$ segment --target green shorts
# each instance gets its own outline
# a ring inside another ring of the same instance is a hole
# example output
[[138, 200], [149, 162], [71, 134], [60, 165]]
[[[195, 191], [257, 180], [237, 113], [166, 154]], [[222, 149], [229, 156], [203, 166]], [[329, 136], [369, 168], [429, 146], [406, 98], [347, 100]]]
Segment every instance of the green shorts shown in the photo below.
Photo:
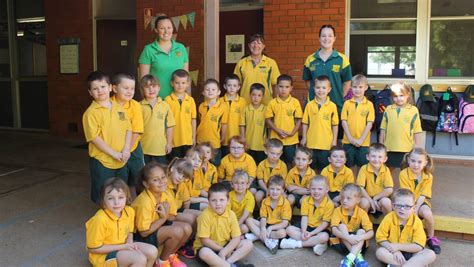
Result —
[[144, 155], [144, 159], [145, 163], [146, 164], [152, 161], [154, 161], [163, 164], [167, 165], [168, 163], [168, 161], [167, 156], [163, 155], [164, 156], [156, 156], [148, 155]]
[[286, 163], [288, 167], [293, 165], [295, 153], [296, 151], [296, 144], [292, 144], [294, 145], [287, 145], [283, 147], [283, 153], [281, 159]]
[[388, 159], [386, 163], [387, 166], [389, 167], [396, 168], [400, 168], [401, 164], [402, 161], [404, 156], [407, 152], [388, 152]]
[[257, 166], [258, 166], [258, 164], [266, 158], [266, 155], [264, 151], [261, 151], [249, 150], [247, 153], [253, 158]]
[[[117, 259], [117, 255], [118, 251], [113, 251], [111, 252], [106, 255], [105, 262], [110, 261], [116, 261]], [[109, 265], [105, 264], [107, 265], [103, 265], [106, 266], [111, 266]]]
[[117, 177], [121, 178], [124, 182], [128, 183], [128, 175], [126, 166], [118, 169], [110, 169], [106, 167], [98, 160], [94, 158], [90, 157], [89, 160], [89, 165], [91, 180], [91, 200], [96, 203], [99, 203], [101, 189], [106, 180], [113, 177]]
[[295, 206], [300, 209], [301, 209], [301, 205], [300, 201], [305, 195], [296, 194], [292, 193], [289, 193], [294, 196], [295, 200], [294, 205]]
[[346, 164], [348, 167], [352, 167], [355, 165], [359, 166], [357, 167], [361, 167], [364, 165], [368, 163], [367, 157], [366, 156], [368, 152], [368, 147], [357, 147], [351, 144], [344, 144], [343, 147], [346, 153], [346, 156], [347, 160]]
[[136, 186], [140, 173], [144, 166], [145, 165], [143, 151], [140, 143], [138, 143], [138, 145], [136, 149], [132, 152], [131, 153], [130, 157], [128, 160], [126, 165], [129, 179], [128, 180], [128, 185], [131, 186]]
[[313, 152], [311, 167], [314, 170], [318, 170], [318, 172], [319, 172], [327, 166], [329, 165], [329, 159], [328, 161], [329, 154], [329, 150], [326, 150], [312, 149], [312, 154]]

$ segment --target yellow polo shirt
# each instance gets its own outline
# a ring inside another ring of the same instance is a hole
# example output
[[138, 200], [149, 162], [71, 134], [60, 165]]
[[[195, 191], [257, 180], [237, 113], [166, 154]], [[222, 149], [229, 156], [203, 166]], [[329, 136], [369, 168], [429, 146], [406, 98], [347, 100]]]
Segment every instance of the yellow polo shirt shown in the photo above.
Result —
[[344, 186], [345, 185], [349, 183], [354, 183], [355, 181], [353, 173], [351, 169], [344, 165], [344, 167], [337, 173], [336, 174], [332, 166], [333, 165], [328, 165], [328, 166], [324, 168], [321, 172], [321, 176], [325, 176], [327, 180], [329, 185], [329, 191], [332, 192], [336, 192], [334, 191], [340, 192]]
[[[295, 119], [301, 119], [303, 114], [299, 101], [295, 98], [290, 95], [286, 100], [282, 100], [281, 98], [277, 97], [271, 100], [267, 107], [265, 115], [265, 119], [272, 119], [276, 127], [285, 131], [290, 132], [295, 128]], [[291, 145], [299, 143], [298, 132], [294, 135], [290, 137], [284, 139], [280, 138], [276, 132], [271, 130], [270, 138], [276, 138], [282, 141], [284, 145]]]
[[[131, 130], [133, 133], [140, 134], [133, 145], [131, 146], [130, 151], [133, 152], [136, 148], [137, 147], [140, 140], [140, 135], [144, 133], [144, 127], [142, 111], [140, 103], [133, 99], [123, 105], [124, 110], [126, 111], [127, 115], [131, 122]], [[117, 103], [116, 97], [115, 95], [111, 97], [111, 100]]]
[[254, 83], [260, 83], [265, 86], [265, 91], [264, 96], [262, 100], [264, 104], [268, 104], [273, 97], [273, 87], [277, 82], [277, 78], [281, 75], [277, 63], [273, 59], [266, 56], [262, 54], [261, 60], [256, 66], [250, 56], [243, 58], [237, 63], [235, 67], [234, 72], [239, 78], [242, 84], [240, 95], [246, 99], [246, 101], [250, 103], [250, 86]]
[[266, 218], [267, 225], [271, 225], [280, 223], [284, 220], [290, 221], [292, 216], [292, 212], [290, 204], [288, 200], [284, 196], [280, 196], [277, 203], [276, 207], [274, 209], [270, 206], [272, 201], [271, 197], [266, 197], [262, 202], [260, 210], [260, 218]]
[[256, 109], [250, 104], [245, 107], [243, 112], [241, 113], [240, 126], [245, 126], [245, 137], [250, 150], [259, 151], [263, 151], [265, 150], [264, 146], [267, 135], [267, 129], [265, 124], [265, 120], [266, 106], [262, 104]]
[[141, 142], [144, 155], [161, 156], [166, 155], [166, 143], [167, 145], [166, 132], [167, 128], [175, 127], [175, 119], [168, 103], [164, 102], [159, 96], [156, 103], [153, 107], [145, 100], [140, 101], [143, 116], [144, 132], [141, 138]]
[[125, 139], [127, 131], [131, 131], [131, 123], [124, 109], [114, 101], [111, 101], [112, 105], [111, 109], [102, 106], [96, 102], [94, 100], [83, 115], [83, 120], [82, 118], [85, 138], [88, 143], [89, 156], [96, 159], [101, 162], [101, 164], [110, 169], [118, 169], [124, 166], [127, 162], [118, 161], [95, 146], [91, 141], [97, 137], [99, 137], [111, 148], [115, 151], [120, 152], [122, 151], [125, 145]]
[[228, 113], [228, 119], [227, 117], [228, 124], [223, 144], [224, 146], [228, 146], [230, 138], [234, 136], [240, 135], [240, 123], [241, 117], [247, 104], [246, 100], [238, 95], [231, 101], [229, 101], [227, 95], [225, 95], [218, 100], [222, 103], [227, 107]]
[[424, 230], [422, 221], [414, 214], [412, 213], [406, 223], [401, 230], [401, 225], [395, 211], [393, 211], [385, 216], [378, 228], [376, 234], [376, 242], [379, 243], [386, 241], [393, 243], [397, 243], [406, 244], [415, 243], [419, 245], [424, 249], [426, 242], [426, 235]]
[[306, 146], [311, 149], [329, 150], [332, 146], [333, 137], [332, 126], [336, 126], [339, 124], [339, 120], [337, 110], [337, 106], [332, 102], [328, 96], [325, 102], [321, 107], [318, 106], [318, 102], [314, 99], [307, 104], [303, 116], [302, 123], [308, 125], [307, 134], [307, 141]]
[[207, 180], [206, 185], [207, 185], [208, 183], [209, 187], [205, 187], [205, 190], [208, 191], [211, 185], [218, 182], [218, 172], [216, 167], [212, 163], [208, 162], [207, 168], [205, 173], [204, 174], [205, 179]]
[[334, 210], [334, 205], [327, 195], [326, 195], [318, 206], [316, 208], [314, 199], [310, 196], [305, 197], [302, 202], [301, 207], [301, 216], [308, 216], [308, 226], [315, 228], [321, 225], [325, 221], [329, 223], [331, 219], [332, 214]]
[[234, 212], [226, 208], [224, 213], [220, 215], [216, 213], [209, 207], [201, 213], [197, 219], [197, 230], [196, 237], [194, 242], [194, 246], [195, 252], [203, 246], [200, 238], [208, 238], [215, 242], [220, 246], [224, 247], [232, 238], [240, 237], [241, 233], [237, 218]]
[[275, 167], [271, 168], [270, 164], [267, 159], [266, 159], [259, 163], [259, 164], [257, 168], [257, 179], [262, 180], [263, 180], [265, 184], [267, 184], [270, 177], [274, 176], [275, 175], [279, 175], [285, 178], [287, 177], [287, 173], [288, 173], [286, 164], [283, 161], [279, 160]]
[[204, 142], [210, 142], [212, 147], [216, 149], [221, 147], [220, 139], [221, 137], [221, 128], [223, 124], [227, 124], [228, 120], [228, 108], [221, 101], [217, 100], [217, 101], [213, 106], [209, 108], [208, 103], [204, 102], [199, 105], [199, 116], [200, 122], [197, 128], [197, 143], [200, 144]]
[[189, 200], [191, 196], [192, 188], [192, 184], [191, 180], [187, 179], [175, 186], [172, 182], [170, 178], [168, 181], [168, 187], [167, 192], [174, 198], [175, 202], [176, 209], [178, 210], [182, 207], [183, 203]]
[[[104, 245], [117, 245], [126, 243], [128, 236], [134, 232], [134, 226], [135, 212], [130, 206], [126, 206], [122, 213], [120, 218], [119, 218], [109, 210], [105, 209], [99, 209], [92, 218], [89, 219], [86, 223], [86, 245], [88, 249], [100, 248]], [[104, 266], [105, 264], [106, 254], [101, 254], [89, 253], [89, 262], [95, 267]]]
[[[344, 223], [347, 227], [349, 232], [355, 232], [361, 228], [367, 232], [373, 230], [373, 225], [369, 218], [368, 214], [362, 209], [357, 205], [349, 221], [349, 212], [341, 206], [334, 210], [333, 214], [331, 218], [331, 224], [330, 222], [331, 227], [336, 227]], [[330, 240], [331, 245], [337, 244], [340, 242], [338, 237], [331, 237]]]
[[384, 163], [379, 170], [378, 175], [376, 175], [371, 164], [370, 163], [361, 167], [360, 171], [359, 171], [357, 179], [356, 184], [365, 189], [370, 197], [374, 197], [376, 195], [380, 193], [386, 188], [393, 188], [394, 185], [390, 170], [389, 170]]
[[192, 183], [192, 187], [191, 196], [194, 197], [199, 197], [200, 195], [201, 190], [205, 190], [205, 188], [209, 188], [211, 185], [205, 177], [203, 172], [202, 169], [198, 168], [199, 169], [194, 170], [194, 173]]
[[414, 146], [414, 133], [421, 133], [422, 131], [419, 113], [417, 107], [409, 104], [402, 108], [398, 108], [394, 103], [385, 109], [380, 128], [385, 131], [385, 141], [384, 143], [388, 151], [393, 152], [409, 152]]
[[192, 126], [192, 120], [196, 118], [196, 106], [193, 98], [186, 94], [181, 104], [174, 92], [172, 93], [164, 99], [170, 106], [170, 108], [174, 116], [176, 125], [173, 131], [173, 147], [177, 147], [185, 145], [193, 145]]
[[226, 155], [221, 161], [221, 163], [218, 169], [218, 173], [219, 179], [225, 180], [231, 182], [233, 174], [237, 170], [243, 170], [247, 172], [249, 177], [256, 178], [256, 171], [257, 167], [255, 162], [253, 158], [248, 154], [244, 153], [241, 158], [237, 159], [230, 154]]
[[313, 178], [316, 174], [316, 173], [312, 168], [308, 167], [303, 177], [301, 177], [299, 172], [295, 165], [292, 169], [291, 168], [287, 175], [285, 181], [285, 186], [287, 187], [290, 185], [307, 188], [309, 187], [309, 183], [312, 177]]
[[140, 232], [149, 230], [151, 225], [160, 218], [159, 214], [156, 212], [157, 204], [167, 202], [169, 205], [169, 214], [176, 215], [177, 211], [175, 203], [174, 198], [168, 191], [163, 192], [159, 200], [156, 199], [152, 192], [146, 189], [140, 193], [131, 205], [135, 211], [136, 216], [135, 219], [135, 225], [138, 231]]
[[250, 216], [251, 217], [255, 207], [255, 201], [254, 197], [250, 191], [246, 189], [246, 193], [241, 201], [238, 200], [236, 192], [233, 189], [229, 194], [230, 207], [237, 217], [239, 220], [242, 216], [245, 210], [249, 212]]
[[405, 188], [410, 190], [414, 195], [415, 201], [422, 195], [426, 197], [424, 203], [428, 204], [429, 207], [431, 207], [431, 203], [429, 201], [432, 195], [432, 188], [433, 178], [432, 174], [428, 174], [423, 172], [421, 180], [417, 184], [416, 176], [410, 168], [406, 168], [400, 172], [399, 176], [399, 180], [400, 188]]
[[[348, 125], [349, 131], [353, 138], [358, 139], [361, 137], [368, 122], [374, 122], [375, 118], [375, 113], [373, 104], [364, 97], [360, 103], [356, 102], [355, 98], [345, 101], [342, 109], [341, 116], [341, 121], [346, 121]], [[370, 130], [368, 134], [361, 145], [361, 146], [366, 147], [370, 146], [371, 134]], [[345, 133], [343, 139], [343, 144], [348, 144], [350, 143]]]

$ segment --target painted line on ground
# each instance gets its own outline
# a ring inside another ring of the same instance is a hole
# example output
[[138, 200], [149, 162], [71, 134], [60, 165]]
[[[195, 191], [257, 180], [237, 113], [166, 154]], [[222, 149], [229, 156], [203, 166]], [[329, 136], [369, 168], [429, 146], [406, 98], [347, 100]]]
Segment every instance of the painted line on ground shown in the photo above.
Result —
[[28, 169], [26, 168], [23, 168], [15, 170], [0, 174], [0, 178], [1, 177], [11, 174], [19, 172], [26, 170]]

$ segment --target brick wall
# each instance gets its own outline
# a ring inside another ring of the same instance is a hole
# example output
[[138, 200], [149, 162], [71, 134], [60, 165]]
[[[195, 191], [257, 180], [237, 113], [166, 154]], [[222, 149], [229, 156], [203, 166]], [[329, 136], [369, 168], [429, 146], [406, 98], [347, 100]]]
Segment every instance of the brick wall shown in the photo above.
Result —
[[[79, 1], [67, 0], [45, 0], [46, 33], [48, 94], [50, 127], [51, 134], [55, 136], [80, 138], [83, 136], [82, 125], [82, 114], [90, 103], [90, 97], [85, 86], [85, 80], [88, 74], [93, 70], [92, 11], [91, 0], [83, 0]], [[59, 73], [59, 51], [58, 38], [80, 38], [79, 53], [80, 57], [79, 64], [79, 74], [71, 74], [63, 75]], [[68, 130], [68, 124], [73, 124], [77, 125], [78, 132]]]
[[203, 83], [204, 71], [204, 0], [168, 0], [164, 1], [150, 0], [136, 0], [137, 36], [137, 51], [136, 58], [138, 58], [144, 46], [156, 39], [156, 35], [150, 28], [144, 29], [143, 19], [144, 15], [144, 8], [153, 8], [153, 15], [160, 13], [164, 13], [170, 17], [184, 15], [191, 12], [196, 12], [195, 24], [194, 29], [188, 21], [186, 31], [181, 24], [177, 33], [176, 30], [173, 32], [177, 34], [177, 41], [190, 48], [189, 58], [190, 62], [189, 71], [199, 70], [198, 85], [197, 87], [192, 84], [192, 96], [199, 99], [201, 98], [201, 84]]
[[305, 98], [307, 92], [302, 78], [302, 68], [306, 57], [315, 52], [319, 47], [319, 42], [318, 37], [320, 27], [325, 24], [332, 24], [336, 30], [336, 37], [335, 49], [344, 53], [345, 15], [345, 0], [264, 0], [264, 31], [266, 42], [266, 53], [277, 61], [281, 72], [291, 75], [295, 81], [293, 95], [301, 100]]

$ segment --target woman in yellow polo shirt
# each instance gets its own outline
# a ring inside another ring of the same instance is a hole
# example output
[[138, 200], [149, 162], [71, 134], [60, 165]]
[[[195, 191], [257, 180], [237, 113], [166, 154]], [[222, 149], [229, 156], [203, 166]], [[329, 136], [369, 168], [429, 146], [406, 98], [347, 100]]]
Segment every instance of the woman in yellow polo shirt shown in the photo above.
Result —
[[250, 37], [249, 45], [250, 55], [243, 58], [237, 63], [234, 72], [239, 78], [242, 84], [240, 96], [244, 98], [248, 104], [251, 102], [250, 95], [250, 86], [254, 83], [262, 83], [265, 87], [263, 102], [266, 106], [273, 97], [273, 85], [276, 84], [278, 76], [280, 76], [280, 72], [276, 61], [262, 53], [265, 47], [265, 41], [263, 35], [259, 34], [255, 34]]

